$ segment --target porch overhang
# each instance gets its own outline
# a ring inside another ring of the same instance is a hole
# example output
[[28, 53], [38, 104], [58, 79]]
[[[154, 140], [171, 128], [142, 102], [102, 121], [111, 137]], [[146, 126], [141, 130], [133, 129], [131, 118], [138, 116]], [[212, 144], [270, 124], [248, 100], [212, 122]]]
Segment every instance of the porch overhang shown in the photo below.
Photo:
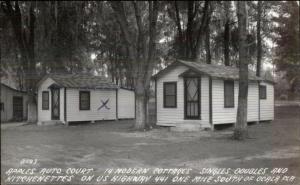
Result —
[[201, 75], [207, 75], [207, 74], [197, 71], [196, 71], [192, 69], [189, 69], [184, 72], [178, 75], [180, 77], [201, 77]]
[[56, 83], [54, 83], [52, 84], [47, 88], [50, 89], [54, 89], [60, 88], [64, 87]]

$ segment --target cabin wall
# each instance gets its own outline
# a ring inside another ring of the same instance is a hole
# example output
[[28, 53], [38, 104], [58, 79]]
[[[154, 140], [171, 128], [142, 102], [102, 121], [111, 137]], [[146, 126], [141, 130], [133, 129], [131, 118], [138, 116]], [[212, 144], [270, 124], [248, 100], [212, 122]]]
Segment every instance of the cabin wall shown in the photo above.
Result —
[[[184, 80], [181, 76], [180, 78], [179, 75], [189, 69], [184, 66], [177, 66], [176, 68], [170, 71], [162, 76], [156, 81], [157, 85], [157, 125], [170, 125], [170, 126], [182, 123], [198, 123], [204, 125], [204, 124], [209, 125], [209, 79], [206, 75], [201, 77], [201, 120], [185, 120], [184, 117]], [[177, 108], [163, 108], [163, 82], [173, 82], [176, 81], [177, 83]]]
[[135, 118], [135, 95], [134, 91], [125, 89], [120, 88], [122, 89], [118, 89], [118, 119], [131, 119]]
[[23, 120], [26, 120], [27, 118], [27, 108], [28, 96], [23, 92], [19, 92], [11, 89], [3, 85], [1, 85], [1, 103], [5, 104], [4, 105], [4, 109], [2, 110], [1, 111], [1, 122], [6, 122], [13, 121], [13, 97], [16, 96], [22, 96], [23, 98]]
[[[213, 124], [220, 124], [235, 123], [236, 121], [237, 110], [238, 104], [238, 96], [239, 86], [238, 81], [235, 81], [234, 86], [234, 107], [232, 108], [225, 108], [224, 105], [224, 80], [220, 79], [213, 79], [212, 84], [212, 102], [213, 120]], [[258, 110], [259, 112], [258, 97], [259, 94], [258, 89], [258, 83], [254, 82], [250, 82], [249, 84], [248, 93], [248, 108], [247, 121], [250, 122], [258, 121]]]
[[265, 120], [274, 120], [274, 86], [272, 84], [263, 82], [259, 84], [261, 85], [265, 85], [266, 87], [267, 94], [266, 99], [260, 99], [260, 120], [264, 121]]
[[[85, 121], [106, 120], [114, 120], [117, 118], [116, 115], [116, 95], [115, 90], [103, 90], [105, 89], [97, 90], [89, 90], [90, 92], [90, 110], [79, 110], [79, 89], [71, 89], [67, 88], [66, 94], [67, 108], [67, 120], [68, 122], [77, 121]], [[104, 106], [101, 110], [96, 110], [102, 105], [101, 100], [105, 102], [108, 98], [109, 100], [107, 104], [106, 104], [109, 109], [106, 109]]]

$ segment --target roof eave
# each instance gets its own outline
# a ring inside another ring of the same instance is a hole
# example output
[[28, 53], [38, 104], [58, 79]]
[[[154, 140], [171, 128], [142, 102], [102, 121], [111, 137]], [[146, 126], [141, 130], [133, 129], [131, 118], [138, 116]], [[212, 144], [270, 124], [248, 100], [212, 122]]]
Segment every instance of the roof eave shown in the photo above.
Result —
[[82, 89], [98, 90], [105, 89], [119, 89], [119, 87], [80, 87], [68, 86], [67, 88]]
[[13, 91], [16, 91], [17, 92], [26, 94], [27, 92], [28, 91], [19, 90], [9, 86], [3, 83], [0, 84], [8, 88]]

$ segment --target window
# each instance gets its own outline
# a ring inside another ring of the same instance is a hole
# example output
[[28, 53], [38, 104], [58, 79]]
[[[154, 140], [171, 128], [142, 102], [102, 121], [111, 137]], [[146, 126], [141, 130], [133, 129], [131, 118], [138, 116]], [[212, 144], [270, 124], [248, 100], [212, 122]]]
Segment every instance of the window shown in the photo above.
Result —
[[90, 110], [90, 91], [80, 91], [79, 94], [80, 95], [79, 100], [79, 106], [80, 110]]
[[42, 110], [49, 110], [49, 92], [47, 91], [43, 91], [42, 94]]
[[1, 102], [0, 106], [0, 110], [3, 111], [4, 111], [4, 103]]
[[230, 80], [225, 80], [224, 83], [224, 107], [227, 108], [233, 108], [234, 106], [234, 81]]
[[163, 86], [164, 100], [164, 108], [176, 108], [177, 106], [177, 83], [175, 82], [164, 82]]
[[266, 86], [262, 85], [260, 85], [259, 88], [259, 95], [260, 99], [266, 99], [267, 97], [266, 90]]

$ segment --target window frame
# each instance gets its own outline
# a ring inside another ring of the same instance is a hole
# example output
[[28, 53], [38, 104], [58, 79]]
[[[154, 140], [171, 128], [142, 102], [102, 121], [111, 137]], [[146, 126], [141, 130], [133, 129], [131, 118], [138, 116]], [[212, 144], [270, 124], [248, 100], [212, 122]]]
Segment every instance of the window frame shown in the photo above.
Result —
[[[49, 91], [42, 91], [42, 110], [49, 110], [50, 105], [49, 107], [50, 102], [49, 99], [50, 99], [49, 95]], [[48, 97], [47, 102], [47, 106], [45, 106], [44, 102], [45, 102], [44, 98], [44, 94], [48, 94], [46, 96]]]
[[[79, 110], [90, 110], [90, 104], [91, 106], [90, 97], [90, 91], [79, 91]], [[87, 108], [83, 107], [82, 106], [82, 101], [81, 103], [82, 100], [81, 95], [84, 94], [88, 94], [88, 96], [89, 106]]]
[[[234, 108], [235, 106], [235, 84], [234, 80], [224, 80], [224, 84], [223, 82], [224, 88], [224, 108]], [[226, 93], [226, 84], [228, 84], [228, 83], [232, 84], [233, 89], [232, 90], [232, 97], [233, 95], [232, 101], [230, 105], [229, 105], [225, 103], [229, 101], [226, 101], [228, 97]]]
[[[267, 86], [265, 85], [259, 85], [259, 99], [266, 100], [267, 98]], [[264, 96], [262, 96], [262, 89], [266, 90], [264, 92]]]
[[[163, 82], [163, 108], [177, 108], [177, 82], [175, 81], [171, 81], [173, 82]], [[174, 85], [175, 89], [175, 94], [173, 95], [166, 95], [166, 86], [169, 85]], [[169, 96], [175, 97], [175, 99], [174, 106], [170, 106], [166, 105], [166, 97]]]

